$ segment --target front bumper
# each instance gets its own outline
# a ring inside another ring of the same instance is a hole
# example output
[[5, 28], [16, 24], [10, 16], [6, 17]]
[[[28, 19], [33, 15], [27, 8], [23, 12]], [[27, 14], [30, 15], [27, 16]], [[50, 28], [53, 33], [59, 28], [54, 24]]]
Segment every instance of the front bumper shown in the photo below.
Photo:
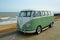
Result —
[[24, 31], [21, 30], [17, 30], [25, 33], [32, 33], [36, 32], [36, 30], [30, 31], [22, 30]]

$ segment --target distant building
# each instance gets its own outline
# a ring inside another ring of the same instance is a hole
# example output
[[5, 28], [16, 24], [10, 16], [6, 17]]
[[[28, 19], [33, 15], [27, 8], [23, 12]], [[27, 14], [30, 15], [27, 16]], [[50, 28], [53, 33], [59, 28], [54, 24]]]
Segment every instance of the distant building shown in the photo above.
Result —
[[53, 15], [55, 16], [60, 16], [60, 13], [56, 13], [56, 14]]

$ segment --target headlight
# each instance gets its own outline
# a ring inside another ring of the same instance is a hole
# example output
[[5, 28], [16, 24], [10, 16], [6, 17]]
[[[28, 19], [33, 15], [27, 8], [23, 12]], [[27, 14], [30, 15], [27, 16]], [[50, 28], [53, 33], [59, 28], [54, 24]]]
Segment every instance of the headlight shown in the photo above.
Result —
[[26, 26], [27, 27], [31, 26], [30, 25], [29, 22]]

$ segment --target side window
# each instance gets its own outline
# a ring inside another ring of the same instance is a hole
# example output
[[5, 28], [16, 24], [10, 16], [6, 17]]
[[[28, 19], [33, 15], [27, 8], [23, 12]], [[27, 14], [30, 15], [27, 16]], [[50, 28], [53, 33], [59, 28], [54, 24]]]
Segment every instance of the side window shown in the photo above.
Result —
[[41, 12], [39, 11], [35, 11], [33, 15], [33, 17], [37, 17], [41, 16]]
[[50, 15], [51, 17], [51, 13], [50, 11]]
[[45, 12], [46, 16], [48, 16], [48, 12], [46, 10]]
[[44, 12], [44, 16], [46, 16], [45, 11]]
[[48, 16], [52, 15], [51, 14], [51, 12], [48, 12]]
[[33, 17], [36, 17], [36, 11], [33, 12]]
[[41, 16], [41, 11], [39, 11], [39, 15]]
[[41, 16], [43, 16], [42, 11], [41, 12]]
[[39, 11], [38, 10], [36, 16], [39, 17], [37, 16], [41, 16], [41, 12]]
[[54, 13], [52, 12], [50, 12], [51, 16], [54, 16]]
[[47, 16], [49, 16], [49, 11], [47, 11]]
[[37, 16], [35, 17], [39, 17], [40, 15], [41, 14], [37, 11], [35, 15]]
[[45, 11], [42, 11], [42, 16], [45, 16]]

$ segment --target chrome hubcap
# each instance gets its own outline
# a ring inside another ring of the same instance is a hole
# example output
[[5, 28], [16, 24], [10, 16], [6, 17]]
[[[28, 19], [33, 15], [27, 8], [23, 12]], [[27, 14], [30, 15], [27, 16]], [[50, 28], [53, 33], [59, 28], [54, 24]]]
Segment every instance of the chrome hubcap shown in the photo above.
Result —
[[37, 32], [40, 33], [41, 32], [41, 28], [39, 27], [38, 26]]

